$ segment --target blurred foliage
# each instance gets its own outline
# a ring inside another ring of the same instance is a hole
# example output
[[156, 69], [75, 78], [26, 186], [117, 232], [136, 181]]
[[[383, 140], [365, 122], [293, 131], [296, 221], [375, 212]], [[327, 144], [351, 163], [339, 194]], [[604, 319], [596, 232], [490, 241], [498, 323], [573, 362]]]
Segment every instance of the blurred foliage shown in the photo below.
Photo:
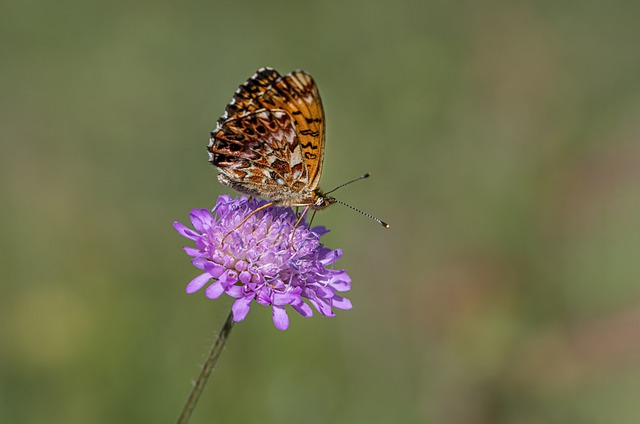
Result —
[[0, 290], [0, 421], [10, 423], [120, 423], [173, 422], [204, 355], [230, 308], [231, 300], [208, 301], [202, 294], [186, 296], [183, 288], [196, 273], [181, 250], [184, 241], [172, 230], [172, 220], [186, 221], [191, 207], [211, 207], [217, 195], [229, 191], [217, 183], [203, 147], [235, 88], [261, 66], [272, 66], [284, 73], [299, 67], [310, 72], [319, 84], [327, 115], [327, 148], [322, 186], [327, 189], [369, 170], [374, 178], [339, 191], [340, 199], [391, 222], [390, 231], [339, 205], [320, 213], [315, 220], [332, 228], [325, 244], [345, 249], [340, 265], [351, 273], [353, 309], [330, 319], [292, 317], [291, 329], [281, 333], [272, 326], [268, 309], [255, 307], [234, 332], [191, 422], [274, 423], [636, 423], [640, 412], [640, 260], [640, 58], [638, 54], [640, 3], [631, 1], [596, 2], [418, 1], [216, 1], [154, 2], [38, 0], [3, 2], [0, 15], [0, 139], [1, 253], [4, 278]]

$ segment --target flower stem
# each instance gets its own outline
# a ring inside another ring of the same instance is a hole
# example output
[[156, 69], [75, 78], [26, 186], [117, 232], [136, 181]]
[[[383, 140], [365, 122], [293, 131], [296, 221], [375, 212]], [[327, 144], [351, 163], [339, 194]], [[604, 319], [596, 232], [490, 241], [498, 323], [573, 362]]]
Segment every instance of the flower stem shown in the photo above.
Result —
[[212, 371], [215, 366], [225, 344], [229, 334], [234, 324], [232, 311], [230, 312], [216, 340], [210, 350], [194, 385], [175, 424], [187, 424], [208, 379]]

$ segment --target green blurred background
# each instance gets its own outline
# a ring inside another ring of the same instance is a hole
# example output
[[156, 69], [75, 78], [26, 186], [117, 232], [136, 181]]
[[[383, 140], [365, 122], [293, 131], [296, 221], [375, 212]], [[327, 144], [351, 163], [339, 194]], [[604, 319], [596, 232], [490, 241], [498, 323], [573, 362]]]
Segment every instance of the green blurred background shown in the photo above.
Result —
[[300, 67], [313, 74], [321, 90], [327, 115], [327, 148], [322, 186], [327, 189], [368, 171], [374, 177], [341, 190], [338, 197], [391, 223], [390, 231], [340, 205], [318, 214], [315, 222], [332, 228], [324, 244], [345, 249], [339, 265], [351, 274], [353, 310], [307, 320], [291, 313], [291, 328], [284, 333], [274, 329], [268, 308], [254, 307], [245, 321], [237, 325], [191, 422], [196, 423], [637, 423], [640, 416], [640, 73], [640, 3], [633, 1], [508, 2], [504, 1], [210, 1], [161, 2], [9, 1], [1, 4], [0, 129], [1, 258], [3, 275], [0, 296], [0, 421], [4, 423], [173, 423], [207, 349], [228, 313], [232, 300], [209, 301], [200, 293], [187, 296], [183, 288], [197, 273], [181, 248], [186, 242], [171, 229], [173, 220], [186, 221], [192, 207], [211, 207], [219, 194], [231, 192], [217, 182], [205, 150], [210, 132], [239, 84], [264, 65], [284, 73]]

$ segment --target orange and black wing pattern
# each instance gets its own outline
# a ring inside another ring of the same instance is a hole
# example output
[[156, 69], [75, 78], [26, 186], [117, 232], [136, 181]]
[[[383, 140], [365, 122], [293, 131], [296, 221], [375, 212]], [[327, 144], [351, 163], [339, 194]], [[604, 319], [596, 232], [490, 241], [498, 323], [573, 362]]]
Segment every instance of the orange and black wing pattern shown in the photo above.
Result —
[[[290, 188], [297, 191], [300, 186], [313, 191], [317, 186], [321, 175], [324, 149], [325, 125], [323, 107], [317, 87], [310, 74], [300, 70], [295, 71], [283, 77], [272, 68], [261, 68], [248, 80], [240, 86], [227, 106], [224, 114], [218, 121], [218, 126], [213, 133], [209, 149], [212, 163], [220, 168], [220, 161], [216, 161], [216, 150], [220, 150], [220, 143], [216, 143], [216, 136], [224, 137], [224, 130], [229, 128], [250, 117], [256, 118], [258, 113], [265, 112], [272, 114], [282, 111], [290, 117], [296, 137], [295, 141], [291, 140], [292, 158], [297, 162], [298, 150], [306, 167], [305, 173], [294, 172], [302, 178]], [[267, 133], [262, 139], [264, 143], [269, 144], [269, 138]], [[254, 143], [252, 150], [256, 149], [259, 153], [260, 147]], [[296, 167], [297, 163], [291, 163], [291, 168]]]

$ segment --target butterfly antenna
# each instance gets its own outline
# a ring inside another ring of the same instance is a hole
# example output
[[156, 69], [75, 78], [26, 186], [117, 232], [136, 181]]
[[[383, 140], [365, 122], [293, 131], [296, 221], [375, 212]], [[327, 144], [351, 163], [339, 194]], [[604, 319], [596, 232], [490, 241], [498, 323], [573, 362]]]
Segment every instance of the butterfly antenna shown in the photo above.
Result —
[[[339, 200], [335, 199], [332, 199], [336, 201], [335, 202], [345, 206], [377, 222], [387, 229], [390, 228], [389, 224], [388, 224], [381, 220], [365, 212], [345, 203]], [[353, 181], [357, 181], [359, 179], [360, 179], [368, 177], [368, 174], [365, 174], [366, 176], [361, 177]]]
[[324, 194], [329, 194], [345, 186], [357, 181], [368, 178], [370, 175], [369, 173], [365, 173], [365, 174], [358, 177], [352, 180], [342, 184], [331, 190]]

